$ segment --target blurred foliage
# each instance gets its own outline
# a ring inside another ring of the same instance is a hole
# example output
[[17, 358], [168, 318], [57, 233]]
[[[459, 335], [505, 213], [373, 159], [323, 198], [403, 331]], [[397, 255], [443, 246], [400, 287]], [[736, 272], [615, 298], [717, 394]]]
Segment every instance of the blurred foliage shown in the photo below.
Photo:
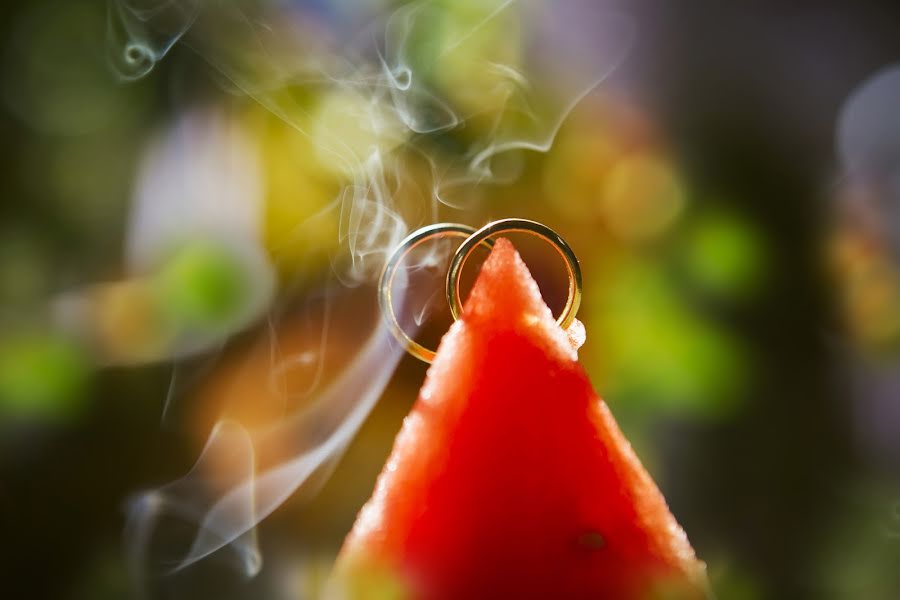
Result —
[[[895, 598], [900, 594], [900, 575], [895, 567], [900, 559], [900, 490], [893, 486], [877, 482], [865, 481], [847, 499], [847, 510], [831, 525], [825, 542], [820, 550], [819, 594], [823, 599], [868, 598], [875, 600], [887, 600]], [[895, 498], [893, 504], [885, 505], [883, 498]]]
[[190, 244], [181, 249], [162, 267], [157, 284], [163, 311], [183, 328], [205, 330], [221, 330], [226, 328], [229, 321], [234, 320], [236, 314], [245, 303], [248, 285], [241, 266], [225, 248], [201, 242]]
[[732, 413], [747, 375], [747, 367], [738, 341], [699, 313], [687, 302], [663, 267], [648, 260], [635, 258], [622, 262], [594, 279], [595, 283], [586, 295], [589, 314], [593, 316], [596, 330], [590, 344], [595, 348], [592, 371], [600, 376], [600, 387], [614, 405], [621, 403], [631, 408], [662, 409], [672, 412], [709, 417]]
[[247, 113], [246, 120], [249, 128], [258, 134], [259, 149], [266, 192], [264, 223], [265, 245], [270, 249], [273, 259], [285, 277], [297, 276], [310, 265], [321, 265], [338, 244], [338, 218], [328, 208], [341, 189], [334, 173], [327, 169], [327, 161], [320, 158], [311, 139], [299, 133], [272, 114], [259, 107], [255, 107]]
[[19, 420], [48, 420], [52, 422], [63, 422], [79, 416], [85, 410], [86, 392], [90, 369], [81, 349], [70, 341], [48, 333], [21, 333], [8, 336], [0, 340], [0, 418]]
[[128, 125], [151, 100], [138, 88], [121, 86], [112, 78], [104, 60], [107, 19], [104, 11], [89, 3], [53, 2], [30, 3], [11, 34], [6, 40], [2, 78], [2, 92], [8, 107], [19, 117], [40, 133], [67, 136], [77, 136], [99, 131], [108, 131]]
[[763, 282], [766, 266], [766, 245], [752, 225], [738, 215], [720, 214], [702, 214], [691, 223], [685, 236], [683, 255], [684, 267], [690, 280], [705, 293], [728, 300], [737, 301], [753, 294]]
[[709, 572], [709, 576], [712, 587], [719, 598], [727, 598], [731, 600], [763, 600], [765, 596], [755, 578], [749, 574], [741, 571], [739, 567], [735, 565], [734, 561], [730, 561], [723, 557], [717, 557]]

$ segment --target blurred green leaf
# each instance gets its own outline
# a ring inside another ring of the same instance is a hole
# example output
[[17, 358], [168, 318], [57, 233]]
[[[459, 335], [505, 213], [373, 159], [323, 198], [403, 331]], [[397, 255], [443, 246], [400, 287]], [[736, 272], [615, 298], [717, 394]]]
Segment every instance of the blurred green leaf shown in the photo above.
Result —
[[66, 419], [76, 416], [83, 408], [84, 391], [89, 375], [89, 366], [79, 347], [65, 339], [46, 334], [23, 334], [8, 338], [0, 342], [0, 414], [15, 418]]
[[227, 328], [238, 316], [249, 297], [248, 283], [243, 267], [238, 260], [227, 248], [207, 242], [196, 242], [183, 247], [163, 266], [158, 281], [162, 304], [166, 312], [182, 327], [204, 330], [219, 330]]
[[765, 269], [765, 245], [759, 235], [744, 218], [726, 213], [705, 214], [695, 219], [687, 230], [682, 249], [684, 265], [690, 280], [706, 292], [732, 300], [754, 293], [762, 281]]
[[605, 381], [603, 387], [612, 401], [710, 416], [721, 416], [733, 410], [746, 376], [746, 364], [743, 351], [733, 336], [691, 309], [681, 297], [661, 267], [650, 262], [635, 260], [624, 262], [605, 276], [607, 283], [587, 294], [594, 319], [601, 324], [598, 329], [602, 340], [593, 345], [603, 350], [594, 360], [599, 362], [597, 370]]

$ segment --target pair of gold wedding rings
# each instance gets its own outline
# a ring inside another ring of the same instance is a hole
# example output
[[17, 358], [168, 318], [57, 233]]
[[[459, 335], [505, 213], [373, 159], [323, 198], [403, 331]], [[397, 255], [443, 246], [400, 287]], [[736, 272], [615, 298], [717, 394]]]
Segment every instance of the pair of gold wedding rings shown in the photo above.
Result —
[[411, 338], [399, 324], [393, 306], [393, 294], [394, 280], [399, 266], [411, 251], [429, 240], [447, 237], [465, 238], [451, 259], [446, 280], [446, 296], [454, 319], [459, 319], [462, 313], [462, 300], [460, 294], [460, 277], [465, 263], [478, 246], [492, 247], [496, 236], [506, 233], [527, 233], [548, 242], [564, 260], [568, 274], [568, 295], [566, 304], [557, 320], [558, 324], [565, 329], [573, 322], [580, 304], [582, 292], [582, 280], [580, 267], [574, 252], [560, 235], [545, 225], [534, 221], [516, 218], [509, 218], [491, 222], [479, 229], [467, 225], [452, 223], [439, 223], [420, 228], [407, 236], [390, 255], [381, 274], [379, 285], [379, 304], [381, 311], [393, 334], [412, 355], [428, 363], [432, 362], [436, 352], [423, 346]]

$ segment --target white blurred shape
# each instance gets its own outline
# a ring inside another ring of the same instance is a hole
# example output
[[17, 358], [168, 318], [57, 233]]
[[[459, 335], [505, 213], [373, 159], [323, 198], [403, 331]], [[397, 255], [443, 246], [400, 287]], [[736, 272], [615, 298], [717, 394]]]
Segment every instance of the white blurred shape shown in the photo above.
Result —
[[881, 70], [866, 80], [852, 92], [844, 104], [838, 122], [837, 141], [838, 151], [844, 168], [852, 177], [890, 177], [900, 171], [900, 65], [892, 65]]
[[[268, 309], [275, 290], [276, 276], [261, 235], [264, 196], [257, 148], [240, 124], [214, 108], [188, 112], [148, 144], [139, 168], [125, 243], [127, 278], [85, 287], [62, 294], [52, 303], [61, 326], [90, 340], [104, 364], [127, 364], [176, 359], [215, 348], [228, 336], [254, 323]], [[235, 303], [216, 315], [216, 301]], [[222, 292], [215, 285], [236, 287]]]
[[261, 178], [258, 152], [251, 138], [239, 123], [214, 108], [187, 112], [171, 127], [150, 143], [142, 159], [135, 190], [126, 247], [127, 259], [132, 268], [142, 271], [157, 265], [174, 247], [187, 241], [208, 237], [258, 245], [263, 206], [263, 186]]

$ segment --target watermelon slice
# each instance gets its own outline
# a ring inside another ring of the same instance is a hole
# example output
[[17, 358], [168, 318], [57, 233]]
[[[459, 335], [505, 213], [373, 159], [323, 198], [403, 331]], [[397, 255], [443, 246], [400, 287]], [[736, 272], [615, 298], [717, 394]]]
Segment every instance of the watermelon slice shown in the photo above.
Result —
[[434, 599], [569, 598], [640, 599], [644, 598], [705, 598], [705, 571], [655, 485], [624, 438], [607, 407], [592, 388], [567, 334], [556, 324], [531, 275], [511, 243], [500, 238], [483, 268], [459, 319], [444, 337], [416, 404], [404, 424], [370, 501], [363, 507], [339, 557], [336, 572], [346, 597]]

